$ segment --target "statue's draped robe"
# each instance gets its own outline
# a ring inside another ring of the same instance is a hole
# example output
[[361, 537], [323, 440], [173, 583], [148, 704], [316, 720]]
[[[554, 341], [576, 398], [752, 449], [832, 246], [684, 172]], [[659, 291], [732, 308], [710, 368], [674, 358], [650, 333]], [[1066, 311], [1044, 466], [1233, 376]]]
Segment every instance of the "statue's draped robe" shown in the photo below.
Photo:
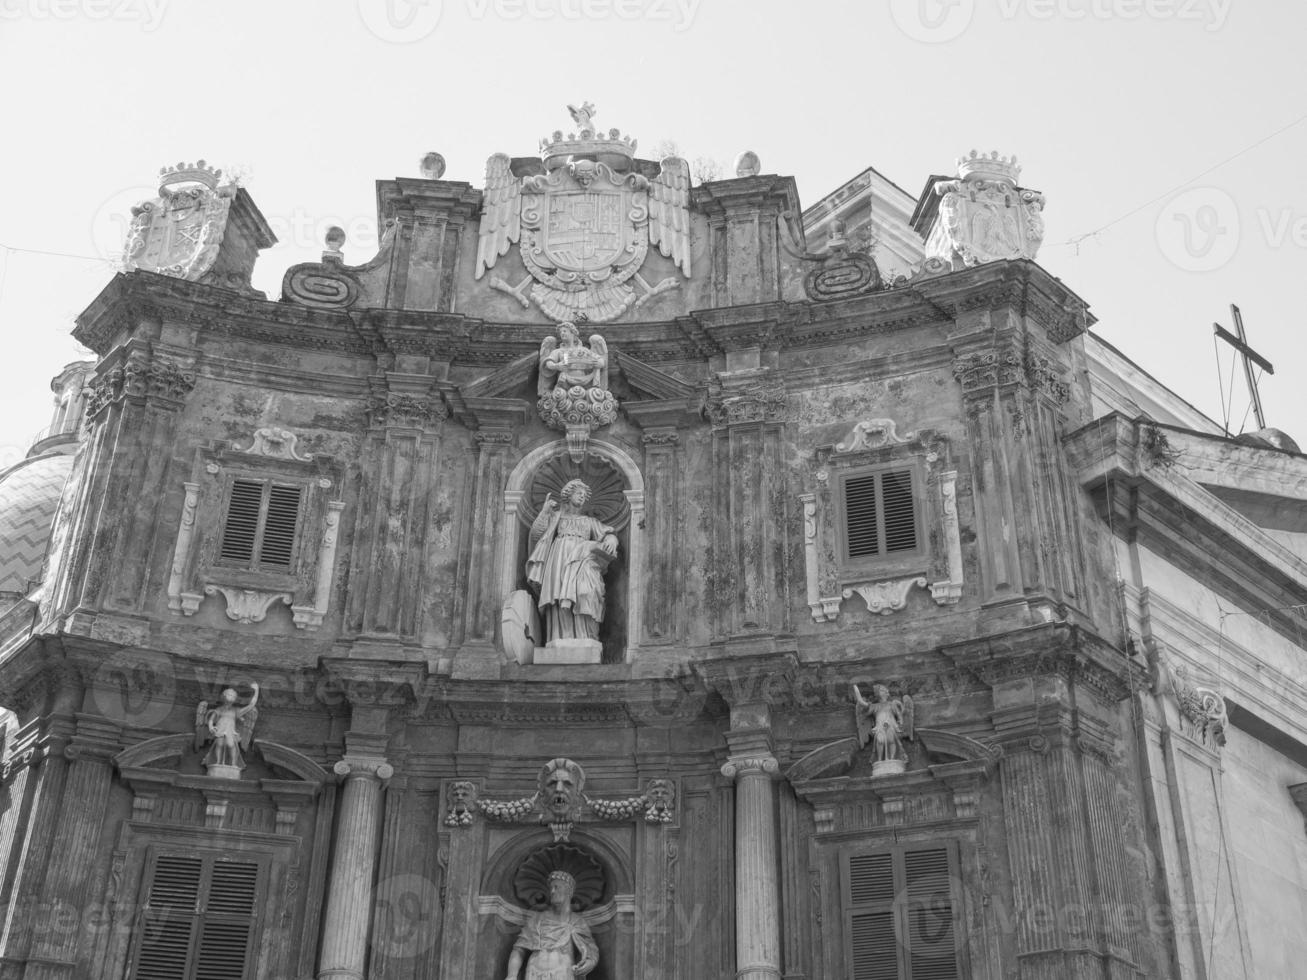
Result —
[[547, 639], [573, 638], [597, 640], [599, 627], [605, 612], [605, 589], [602, 577], [604, 566], [594, 553], [597, 544], [614, 531], [611, 527], [584, 515], [565, 513], [560, 509], [547, 516], [543, 511], [533, 525], [531, 535], [532, 546], [526, 566], [528, 582], [538, 590], [538, 607], [544, 620]]
[[[582, 962], [597, 963], [598, 950], [587, 923], [580, 915], [569, 911], [559, 914], [552, 911], [531, 912], [514, 945], [528, 954], [525, 980], [574, 980], [573, 966]], [[573, 946], [578, 955], [574, 957]]]

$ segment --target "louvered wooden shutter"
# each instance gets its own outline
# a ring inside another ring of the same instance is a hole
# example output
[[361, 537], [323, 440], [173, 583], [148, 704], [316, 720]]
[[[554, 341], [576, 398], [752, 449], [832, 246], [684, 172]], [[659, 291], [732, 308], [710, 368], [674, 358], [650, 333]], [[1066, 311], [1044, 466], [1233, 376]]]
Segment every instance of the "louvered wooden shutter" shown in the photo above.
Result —
[[893, 857], [889, 853], [853, 856], [848, 863], [848, 879], [850, 967], [853, 980], [899, 980], [901, 975], [894, 912], [895, 887]]
[[952, 883], [953, 877], [952, 852], [948, 847], [900, 848], [882, 853], [850, 855], [845, 864], [845, 916], [849, 975], [854, 980], [961, 980]]
[[274, 485], [269, 488], [268, 504], [261, 543], [260, 564], [290, 569], [298, 520], [301, 492], [300, 486]]
[[849, 560], [916, 551], [918, 547], [918, 517], [911, 469], [881, 471], [845, 478], [843, 485], [846, 555]]
[[189, 856], [159, 855], [153, 865], [146, 906], [139, 926], [131, 980], [244, 980], [251, 960], [254, 919], [258, 902], [259, 865], [255, 864]]
[[904, 910], [911, 980], [959, 980], [958, 956], [951, 883], [950, 853], [944, 848], [906, 851], [903, 855], [906, 906]]
[[253, 561], [262, 513], [264, 486], [261, 482], [237, 479], [232, 483], [220, 553], [222, 559], [244, 564]]
[[245, 479], [237, 479], [232, 482], [220, 551], [221, 560], [243, 566], [289, 571], [292, 567], [303, 487]]

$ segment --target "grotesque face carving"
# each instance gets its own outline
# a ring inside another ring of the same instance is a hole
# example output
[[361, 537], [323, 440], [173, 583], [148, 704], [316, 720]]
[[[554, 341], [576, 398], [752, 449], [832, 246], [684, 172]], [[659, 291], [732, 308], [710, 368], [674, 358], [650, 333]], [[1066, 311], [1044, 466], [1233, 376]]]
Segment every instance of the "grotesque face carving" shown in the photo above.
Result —
[[469, 810], [475, 801], [477, 793], [475, 784], [469, 781], [458, 781], [451, 785], [450, 792], [451, 807], [457, 811]]
[[645, 819], [652, 823], [670, 823], [673, 819], [673, 812], [675, 801], [675, 784], [671, 779], [651, 779], [647, 790], [648, 805], [645, 811]]
[[567, 759], [555, 759], [546, 765], [542, 771], [540, 782], [542, 800], [546, 811], [553, 819], [561, 821], [569, 819], [579, 805], [585, 775], [577, 764]]

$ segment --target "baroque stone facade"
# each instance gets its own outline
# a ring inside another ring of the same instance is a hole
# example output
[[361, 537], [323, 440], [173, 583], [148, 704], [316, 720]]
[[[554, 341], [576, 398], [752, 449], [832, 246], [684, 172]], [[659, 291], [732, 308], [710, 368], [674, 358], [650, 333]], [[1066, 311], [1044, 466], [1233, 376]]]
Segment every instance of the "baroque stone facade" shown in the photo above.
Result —
[[[1229, 768], [1254, 764], [1276, 775], [1259, 790], [1277, 820], [1307, 797], [1295, 737], [1307, 719], [1248, 679], [1267, 637], [1283, 659], [1302, 614], [1307, 567], [1292, 528], [1265, 531], [1268, 494], [1307, 496], [1301, 457], [1224, 439], [1087, 331], [1086, 303], [1033, 262], [1043, 196], [1017, 187], [1014, 160], [974, 155], [916, 202], [871, 170], [805, 213], [793, 183], [742, 153], [735, 177], [692, 185], [683, 160], [642, 160], [631, 137], [597, 128], [588, 102], [532, 156], [494, 153], [479, 184], [446, 179], [443, 156], [428, 153], [419, 176], [378, 183], [379, 255], [346, 267], [334, 233], [322, 260], [287, 270], [278, 302], [249, 288], [255, 255], [272, 240], [252, 200], [203, 164], [166, 170], [159, 200], [137, 210], [128, 265], [78, 319], [74, 335], [95, 353], [82, 421], [34, 450], [60, 478], [10, 532], [34, 525], [0, 613], [0, 696], [14, 714], [3, 745], [1, 974], [45, 979], [550, 977], [823, 980], [852, 976], [1049, 980], [1275, 976], [1266, 929], [1249, 919]], [[1185, 611], [1199, 592], [1224, 610], [1215, 625]], [[19, 491], [22, 469], [0, 476], [0, 494]], [[1158, 464], [1158, 431], [1179, 453]]]

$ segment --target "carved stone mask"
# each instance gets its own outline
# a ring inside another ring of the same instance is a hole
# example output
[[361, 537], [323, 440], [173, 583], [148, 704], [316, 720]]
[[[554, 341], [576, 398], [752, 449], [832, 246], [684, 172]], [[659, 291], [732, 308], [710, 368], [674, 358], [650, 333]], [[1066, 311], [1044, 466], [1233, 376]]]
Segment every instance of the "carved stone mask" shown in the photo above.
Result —
[[657, 809], [670, 809], [673, 805], [675, 794], [674, 786], [670, 780], [660, 779], [655, 779], [650, 782], [648, 794], [651, 804]]
[[476, 785], [468, 781], [460, 781], [452, 784], [450, 791], [451, 804], [455, 810], [466, 810], [471, 808], [476, 798]]

